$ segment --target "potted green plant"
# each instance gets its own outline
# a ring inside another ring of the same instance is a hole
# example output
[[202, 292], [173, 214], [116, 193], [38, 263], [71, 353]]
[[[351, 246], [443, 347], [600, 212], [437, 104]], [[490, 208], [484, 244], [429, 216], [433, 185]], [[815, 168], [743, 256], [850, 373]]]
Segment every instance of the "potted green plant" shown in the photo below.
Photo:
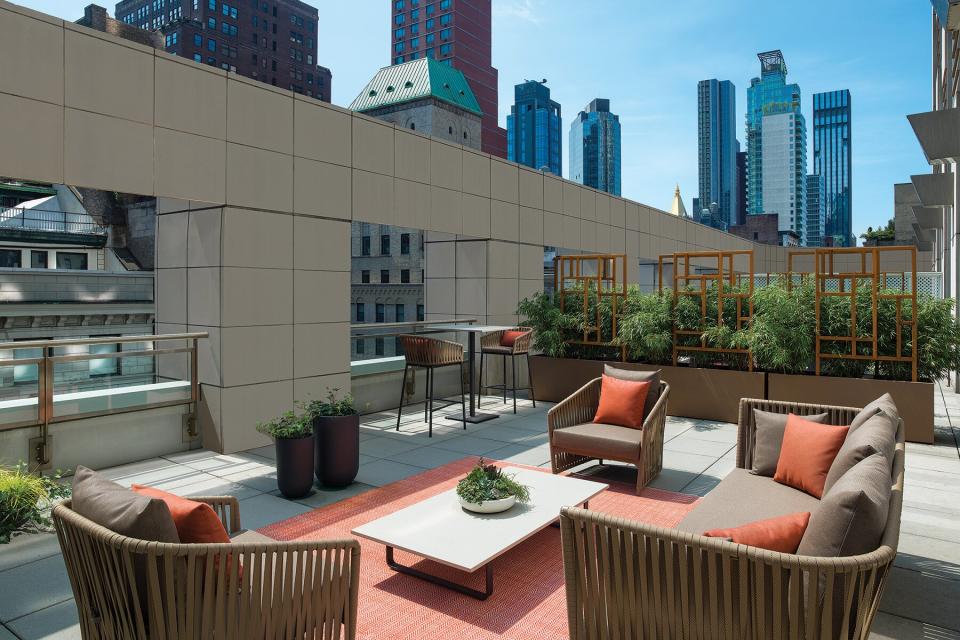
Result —
[[476, 513], [498, 513], [508, 510], [517, 502], [524, 504], [530, 501], [529, 488], [516, 482], [511, 475], [505, 473], [495, 465], [486, 465], [484, 459], [480, 458], [477, 465], [457, 485], [456, 492], [463, 508]]
[[71, 493], [70, 485], [60, 482], [61, 474], [50, 477], [28, 473], [26, 464], [22, 463], [9, 468], [0, 468], [0, 544], [9, 543], [14, 534], [49, 531], [51, 524], [49, 514], [54, 502], [69, 497]]
[[317, 480], [325, 486], [340, 487], [348, 485], [354, 481], [359, 469], [359, 415], [350, 392], [339, 396], [340, 388], [327, 389], [326, 399], [320, 400], [313, 400], [303, 405], [304, 412], [311, 420], [315, 443], [315, 460], [314, 467]]
[[257, 431], [275, 439], [278, 487], [282, 494], [289, 499], [301, 498], [309, 493], [313, 485], [314, 463], [314, 438], [311, 418], [307, 415], [298, 415], [291, 410], [276, 418], [257, 425]]

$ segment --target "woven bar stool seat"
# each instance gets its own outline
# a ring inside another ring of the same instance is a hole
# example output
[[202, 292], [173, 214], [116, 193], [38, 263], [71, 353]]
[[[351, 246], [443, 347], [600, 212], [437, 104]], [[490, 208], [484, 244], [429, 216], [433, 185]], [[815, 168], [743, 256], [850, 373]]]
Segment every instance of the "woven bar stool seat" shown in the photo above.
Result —
[[396, 430], [399, 431], [404, 397], [406, 389], [408, 370], [419, 368], [426, 369], [426, 377], [424, 418], [428, 423], [428, 437], [432, 437], [432, 420], [435, 409], [447, 407], [457, 402], [445, 402], [438, 407], [434, 407], [434, 373], [436, 369], [451, 366], [459, 367], [461, 394], [460, 402], [464, 423], [464, 429], [466, 429], [466, 415], [465, 392], [463, 380], [463, 345], [456, 342], [414, 335], [400, 335], [399, 339], [405, 358], [405, 363]]

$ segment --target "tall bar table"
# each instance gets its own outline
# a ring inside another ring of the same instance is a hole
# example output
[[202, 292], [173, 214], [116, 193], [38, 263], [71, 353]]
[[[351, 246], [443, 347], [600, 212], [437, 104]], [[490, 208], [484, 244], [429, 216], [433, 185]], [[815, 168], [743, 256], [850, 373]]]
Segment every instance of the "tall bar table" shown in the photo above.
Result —
[[[498, 414], [487, 414], [477, 412], [474, 392], [475, 380], [475, 366], [476, 336], [480, 334], [513, 329], [515, 326], [483, 325], [474, 325], [450, 323], [451, 324], [432, 324], [429, 329], [442, 331], [463, 332], [468, 333], [469, 359], [469, 411], [466, 417], [466, 423], [479, 423], [498, 418]], [[451, 415], [446, 418], [452, 421], [463, 422], [463, 417]]]

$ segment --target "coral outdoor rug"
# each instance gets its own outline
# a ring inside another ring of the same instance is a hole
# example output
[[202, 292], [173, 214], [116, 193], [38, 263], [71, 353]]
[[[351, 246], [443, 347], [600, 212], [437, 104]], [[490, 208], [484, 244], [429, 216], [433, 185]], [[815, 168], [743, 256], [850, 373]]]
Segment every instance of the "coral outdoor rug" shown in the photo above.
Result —
[[[568, 638], [560, 530], [550, 526], [494, 561], [494, 594], [482, 602], [414, 577], [395, 572], [386, 565], [384, 546], [362, 538], [358, 623], [358, 636], [365, 640], [385, 640], [422, 638], [467, 639], [508, 638], [518, 640], [539, 640]], [[350, 536], [351, 529], [452, 488], [477, 462], [471, 456], [258, 530], [263, 534], [281, 541], [305, 540]], [[634, 485], [591, 475], [582, 477], [608, 483], [611, 487], [590, 501], [590, 509], [666, 527], [673, 527], [696, 505], [697, 497], [654, 489], [646, 489], [638, 496], [634, 494]], [[481, 590], [484, 571], [467, 574], [397, 550], [397, 561]], [[504, 467], [529, 468], [509, 463], [496, 463]]]

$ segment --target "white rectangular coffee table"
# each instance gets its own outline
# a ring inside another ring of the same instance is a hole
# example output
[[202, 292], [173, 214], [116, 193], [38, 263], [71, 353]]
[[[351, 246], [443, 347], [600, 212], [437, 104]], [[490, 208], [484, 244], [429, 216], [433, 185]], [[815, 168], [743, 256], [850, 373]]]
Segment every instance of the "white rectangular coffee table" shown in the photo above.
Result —
[[[586, 509], [589, 500], [606, 489], [606, 484], [506, 466], [504, 470], [515, 476], [516, 481], [530, 487], [530, 503], [525, 505], [517, 504], [507, 511], [499, 514], [476, 514], [462, 508], [454, 488], [353, 529], [353, 534], [385, 545], [387, 565], [396, 571], [432, 582], [482, 600], [490, 596], [493, 588], [492, 561], [556, 521], [562, 507], [583, 505]], [[479, 591], [395, 562], [393, 549], [399, 549], [469, 573], [484, 567], [486, 575], [486, 591]]]

